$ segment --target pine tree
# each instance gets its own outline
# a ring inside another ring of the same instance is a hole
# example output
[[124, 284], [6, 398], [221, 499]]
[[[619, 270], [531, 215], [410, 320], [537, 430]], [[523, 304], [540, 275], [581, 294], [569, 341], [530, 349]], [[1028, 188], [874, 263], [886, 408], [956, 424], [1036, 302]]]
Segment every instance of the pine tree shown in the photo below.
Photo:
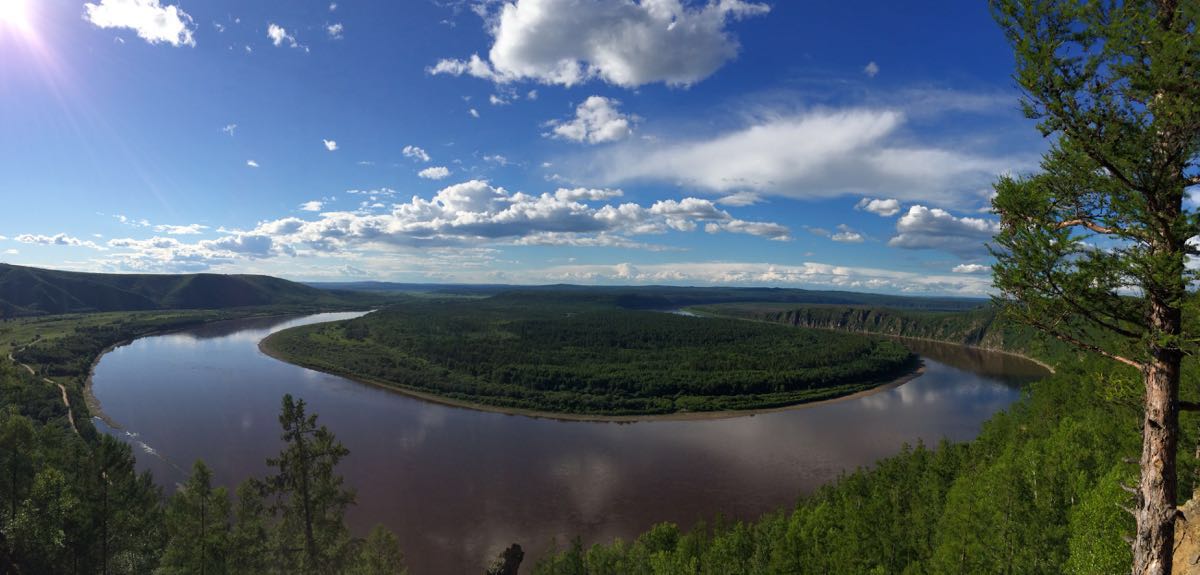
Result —
[[170, 500], [165, 514], [169, 540], [158, 571], [164, 574], [186, 574], [213, 575], [225, 573], [229, 539], [229, 504], [226, 488], [212, 488], [212, 473], [202, 461], [197, 461], [188, 480]]
[[283, 430], [284, 449], [277, 458], [268, 459], [268, 464], [277, 471], [266, 480], [267, 492], [274, 497], [273, 510], [279, 517], [276, 540], [283, 569], [291, 573], [330, 573], [343, 569], [349, 560], [350, 538], [344, 519], [345, 509], [355, 501], [354, 491], [343, 487], [343, 478], [335, 472], [335, 467], [349, 452], [326, 427], [316, 425], [316, 415], [306, 415], [304, 400], [295, 400], [290, 394], [283, 398], [279, 420]]
[[1195, 214], [1184, 208], [1185, 189], [1200, 183], [1197, 162], [1200, 146], [1200, 2], [1171, 0], [991, 0], [993, 11], [1016, 52], [1016, 79], [1027, 95], [1023, 107], [1045, 135], [1056, 137], [1036, 176], [1000, 180], [993, 203], [1003, 226], [996, 239], [995, 283], [1009, 315], [1067, 342], [1140, 371], [1145, 386], [1140, 481], [1136, 490], [1133, 574], [1170, 574], [1177, 491], [1176, 452], [1180, 436], [1178, 417], [1182, 406], [1179, 397], [1181, 359], [1192, 349], [1196, 335], [1185, 331], [1183, 311], [1195, 273], [1187, 268], [1187, 257], [1196, 251], [1188, 242], [1200, 232]]
[[236, 500], [234, 506], [235, 521], [229, 537], [229, 574], [234, 575], [255, 575], [269, 572], [272, 560], [270, 541], [270, 515], [263, 495], [264, 485], [259, 481], [250, 479], [239, 485], [236, 491]]
[[382, 525], [376, 525], [361, 544], [358, 552], [357, 563], [353, 571], [353, 575], [406, 575], [408, 571], [405, 567], [403, 554], [400, 549], [397, 537]]

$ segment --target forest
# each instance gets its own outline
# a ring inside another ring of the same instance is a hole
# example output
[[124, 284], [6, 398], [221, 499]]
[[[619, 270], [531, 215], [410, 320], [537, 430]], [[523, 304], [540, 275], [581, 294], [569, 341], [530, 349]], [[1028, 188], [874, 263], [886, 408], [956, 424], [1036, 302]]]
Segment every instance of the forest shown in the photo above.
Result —
[[354, 320], [295, 328], [270, 335], [261, 346], [278, 357], [307, 367], [476, 404], [556, 413], [622, 415], [770, 408], [840, 396], [870, 388], [913, 371], [917, 358], [897, 342], [854, 334], [840, 334], [728, 319], [698, 318], [660, 312], [623, 309], [607, 303], [524, 293], [484, 299], [425, 299], [391, 307]]
[[[1122, 508], [1132, 504], [1132, 496], [1121, 487], [1136, 482], [1141, 390], [1137, 372], [1099, 363], [1095, 357], [1060, 356], [1042, 358], [1055, 364], [1058, 373], [1031, 385], [1023, 399], [987, 422], [977, 440], [964, 444], [914, 445], [870, 468], [852, 472], [792, 506], [749, 522], [715, 519], [687, 529], [671, 523], [658, 524], [635, 539], [585, 547], [577, 541], [564, 541], [558, 554], [541, 562], [533, 571], [539, 575], [632, 574], [810, 573], [814, 574], [1063, 573], [1083, 575], [1128, 573], [1131, 556], [1126, 537], [1133, 532], [1133, 517]], [[1194, 452], [1200, 419], [1189, 413], [1182, 418], [1179, 495], [1186, 501], [1200, 484]], [[1184, 372], [1186, 395], [1195, 397], [1198, 381], [1193, 360]]]

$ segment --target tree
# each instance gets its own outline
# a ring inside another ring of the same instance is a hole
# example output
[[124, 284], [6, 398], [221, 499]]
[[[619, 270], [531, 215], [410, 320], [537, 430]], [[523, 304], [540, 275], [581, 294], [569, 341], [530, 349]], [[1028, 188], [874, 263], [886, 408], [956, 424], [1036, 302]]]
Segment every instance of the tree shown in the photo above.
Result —
[[193, 573], [203, 575], [211, 575], [225, 572], [229, 538], [229, 504], [226, 488], [212, 488], [212, 473], [202, 461], [197, 461], [194, 465], [192, 474], [187, 481], [171, 499], [166, 510], [166, 522], [169, 540], [161, 561], [159, 572], [167, 574], [176, 573]]
[[346, 564], [350, 547], [349, 531], [344, 521], [345, 509], [356, 499], [353, 490], [343, 488], [343, 478], [334, 472], [335, 467], [349, 452], [325, 426], [316, 426], [316, 415], [306, 415], [304, 400], [295, 400], [290, 394], [284, 396], [279, 420], [283, 430], [282, 439], [286, 445], [278, 457], [269, 459], [266, 463], [278, 471], [266, 480], [267, 492], [275, 497], [273, 510], [280, 515], [277, 536], [282, 566], [287, 573], [327, 573], [337, 571]]
[[24, 558], [24, 568], [34, 573], [64, 572], [69, 568], [67, 536], [69, 518], [79, 505], [79, 501], [62, 472], [52, 468], [46, 468], [38, 472], [30, 489], [28, 498], [22, 502], [17, 512], [6, 528], [7, 534], [11, 538], [15, 556]]
[[353, 571], [354, 575], [406, 575], [408, 572], [404, 565], [404, 559], [396, 535], [381, 525], [376, 525], [361, 544], [358, 552], [357, 563]]
[[1200, 184], [1196, 159], [1200, 148], [1200, 3], [1174, 0], [991, 0], [992, 10], [1016, 53], [1016, 80], [1025, 92], [1023, 107], [1045, 136], [1056, 137], [1036, 176], [1000, 179], [993, 204], [1002, 221], [993, 247], [998, 301], [1016, 318], [1077, 347], [1128, 365], [1141, 373], [1145, 389], [1139, 485], [1136, 490], [1133, 573], [1164, 574], [1171, 572], [1177, 489], [1176, 452], [1180, 436], [1178, 416], [1182, 406], [1179, 397], [1181, 359], [1192, 349], [1195, 334], [1184, 332], [1183, 311], [1194, 274], [1185, 263], [1198, 229], [1196, 216], [1184, 207], [1185, 188]]
[[260, 481], [249, 479], [239, 485], [236, 491], [236, 499], [234, 511], [235, 521], [229, 539], [229, 572], [234, 575], [251, 575], [269, 572], [271, 563], [270, 534], [268, 522], [269, 514], [263, 494], [264, 486]]
[[34, 474], [34, 463], [35, 431], [32, 422], [27, 418], [17, 413], [15, 409], [11, 410], [0, 422], [0, 467], [3, 478], [0, 487], [0, 494], [9, 499], [8, 520], [15, 519], [19, 504], [24, 498], [22, 494], [31, 482]]

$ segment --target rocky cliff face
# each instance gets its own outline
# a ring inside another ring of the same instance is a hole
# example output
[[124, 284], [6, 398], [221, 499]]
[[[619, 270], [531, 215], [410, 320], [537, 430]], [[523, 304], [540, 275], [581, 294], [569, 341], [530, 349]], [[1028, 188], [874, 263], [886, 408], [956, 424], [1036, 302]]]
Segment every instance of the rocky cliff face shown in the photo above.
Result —
[[906, 312], [897, 310], [855, 307], [835, 307], [830, 306], [761, 312], [758, 319], [803, 327], [872, 333], [894, 336], [928, 339], [991, 349], [1008, 349], [1003, 330], [994, 329], [996, 322], [996, 314], [990, 310], [948, 314]]

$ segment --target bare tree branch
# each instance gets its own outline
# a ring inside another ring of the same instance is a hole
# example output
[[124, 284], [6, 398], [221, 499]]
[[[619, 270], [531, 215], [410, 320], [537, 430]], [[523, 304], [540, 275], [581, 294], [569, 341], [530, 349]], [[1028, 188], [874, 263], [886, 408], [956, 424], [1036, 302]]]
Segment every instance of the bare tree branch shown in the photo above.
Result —
[[1105, 227], [1097, 224], [1087, 219], [1080, 218], [1061, 222], [1054, 226], [1054, 229], [1059, 230], [1071, 227], [1082, 226], [1094, 232], [1102, 234], [1113, 235], [1123, 234], [1124, 232], [1116, 228]]

